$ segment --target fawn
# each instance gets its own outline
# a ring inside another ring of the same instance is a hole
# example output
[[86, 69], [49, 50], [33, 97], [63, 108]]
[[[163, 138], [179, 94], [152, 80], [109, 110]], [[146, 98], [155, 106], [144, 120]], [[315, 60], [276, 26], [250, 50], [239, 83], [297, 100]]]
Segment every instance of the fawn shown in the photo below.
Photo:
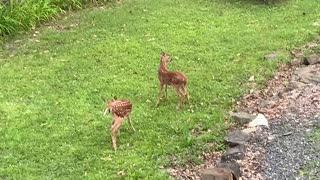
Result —
[[129, 116], [132, 110], [132, 105], [130, 101], [125, 99], [118, 100], [116, 96], [113, 96], [115, 97], [111, 100], [110, 101], [104, 98], [103, 97], [104, 102], [105, 100], [106, 106], [104, 109], [104, 115], [106, 115], [108, 111], [112, 116], [112, 121], [110, 129], [112, 140], [114, 150], [117, 150], [116, 139], [116, 133], [125, 118], [127, 117], [130, 124], [134, 132], [135, 131], [136, 131], [132, 124], [132, 123]]
[[157, 105], [159, 105], [163, 87], [165, 84], [165, 89], [166, 97], [167, 99], [167, 85], [169, 85], [173, 86], [178, 95], [179, 99], [176, 109], [179, 109], [181, 105], [183, 98], [186, 96], [188, 103], [190, 108], [189, 96], [186, 85], [187, 85], [187, 77], [182, 72], [176, 71], [171, 71], [167, 69], [166, 64], [166, 63], [171, 61], [172, 60], [170, 56], [168, 56], [165, 52], [161, 51], [160, 54], [160, 63], [158, 71], [158, 78], [160, 82], [160, 90], [157, 102], [156, 106]]

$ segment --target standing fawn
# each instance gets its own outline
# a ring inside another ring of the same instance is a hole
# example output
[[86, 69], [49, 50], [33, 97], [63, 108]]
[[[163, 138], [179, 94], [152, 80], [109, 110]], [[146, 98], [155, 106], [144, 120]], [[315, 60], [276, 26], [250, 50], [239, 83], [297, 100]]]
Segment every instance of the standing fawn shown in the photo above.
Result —
[[104, 115], [108, 114], [107, 113], [107, 112], [111, 113], [112, 119], [110, 130], [114, 150], [117, 150], [116, 139], [116, 133], [125, 118], [128, 117], [128, 120], [134, 132], [135, 130], [129, 117], [130, 114], [132, 110], [132, 106], [131, 102], [125, 99], [118, 100], [116, 96], [110, 101], [104, 98], [103, 97], [104, 102], [105, 100], [106, 106], [104, 109]]
[[186, 85], [187, 85], [187, 76], [182, 73], [178, 71], [171, 71], [167, 69], [166, 64], [166, 63], [171, 61], [171, 57], [166, 54], [165, 52], [161, 51], [160, 56], [160, 63], [158, 71], [158, 78], [160, 82], [160, 90], [157, 102], [156, 106], [157, 105], [159, 105], [163, 87], [165, 84], [165, 89], [166, 97], [167, 99], [167, 86], [169, 85], [173, 86], [178, 95], [179, 99], [176, 109], [179, 109], [181, 105], [183, 98], [186, 96], [188, 103], [190, 108], [189, 96]]

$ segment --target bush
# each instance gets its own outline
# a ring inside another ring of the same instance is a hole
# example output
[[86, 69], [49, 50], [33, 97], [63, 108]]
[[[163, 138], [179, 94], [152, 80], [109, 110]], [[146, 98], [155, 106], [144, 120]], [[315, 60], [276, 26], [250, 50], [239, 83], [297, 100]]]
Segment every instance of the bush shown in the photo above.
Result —
[[47, 20], [55, 16], [61, 10], [68, 10], [82, 8], [86, 4], [101, 4], [109, 2], [111, 0], [0, 0], [0, 37], [2, 37], [13, 34], [20, 30], [27, 30], [37, 25], [39, 22]]

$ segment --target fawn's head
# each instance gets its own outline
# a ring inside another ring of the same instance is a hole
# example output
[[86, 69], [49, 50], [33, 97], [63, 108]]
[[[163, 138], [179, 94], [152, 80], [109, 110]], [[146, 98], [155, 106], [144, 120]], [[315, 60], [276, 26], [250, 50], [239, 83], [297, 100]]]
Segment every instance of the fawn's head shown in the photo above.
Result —
[[161, 61], [168, 62], [172, 61], [171, 57], [164, 52], [162, 51], [161, 50], [160, 55]]
[[113, 102], [117, 100], [117, 98], [115, 95], [114, 98], [112, 100], [108, 100], [108, 99], [102, 97], [103, 100], [106, 104], [104, 109], [103, 110], [103, 115], [105, 115], [109, 112], [110, 114], [110, 111], [113, 105]]

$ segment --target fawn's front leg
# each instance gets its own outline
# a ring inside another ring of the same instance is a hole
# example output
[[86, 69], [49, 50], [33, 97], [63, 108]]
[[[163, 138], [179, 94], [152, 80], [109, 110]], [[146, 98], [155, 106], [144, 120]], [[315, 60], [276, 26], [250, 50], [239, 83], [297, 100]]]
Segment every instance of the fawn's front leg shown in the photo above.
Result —
[[156, 105], [156, 106], [159, 105], [162, 92], [163, 86], [165, 84], [161, 83], [160, 84], [160, 90], [158, 98]]
[[165, 96], [167, 100], [167, 87], [169, 86], [165, 85]]

